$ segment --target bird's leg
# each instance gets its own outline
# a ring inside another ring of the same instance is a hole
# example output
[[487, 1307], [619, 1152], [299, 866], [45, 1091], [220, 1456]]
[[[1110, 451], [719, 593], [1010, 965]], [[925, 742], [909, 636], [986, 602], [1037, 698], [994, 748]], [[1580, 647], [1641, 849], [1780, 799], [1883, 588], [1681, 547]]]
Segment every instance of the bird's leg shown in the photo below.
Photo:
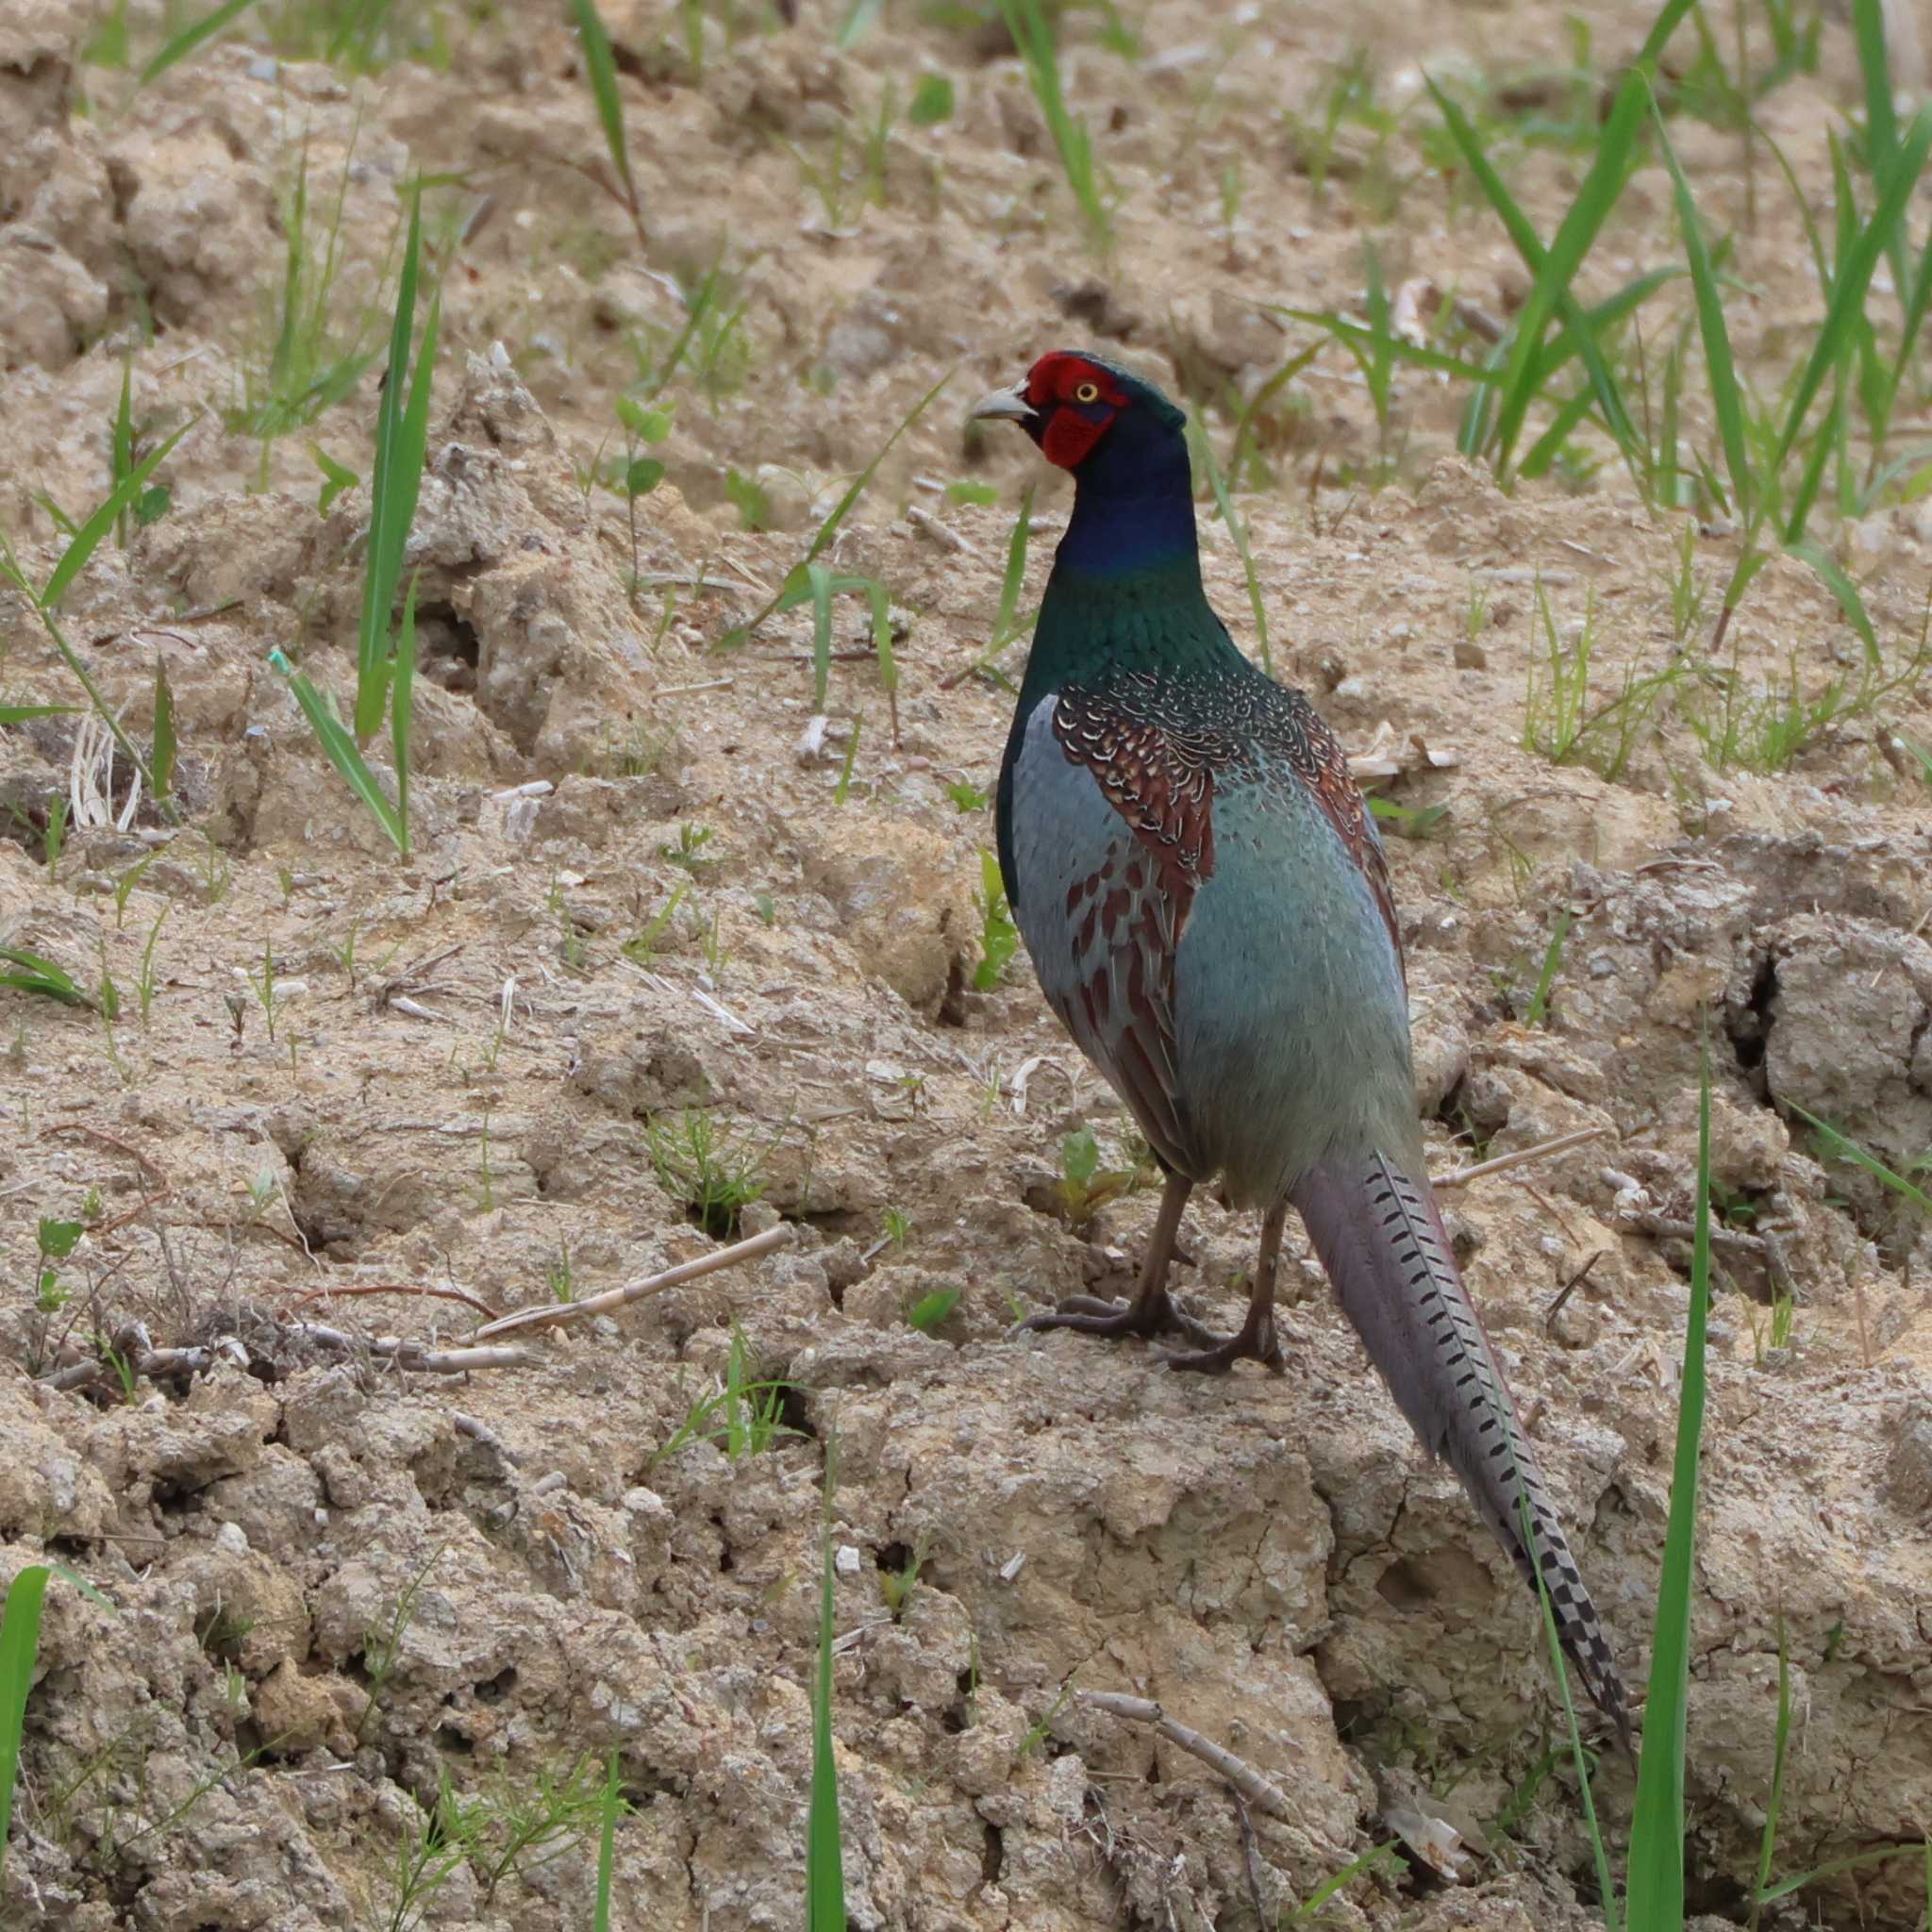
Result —
[[1086, 1295], [1068, 1296], [1055, 1311], [1033, 1316], [1016, 1324], [1013, 1332], [1063, 1328], [1108, 1337], [1176, 1332], [1199, 1342], [1212, 1342], [1216, 1338], [1175, 1307], [1166, 1287], [1182, 1213], [1194, 1183], [1188, 1176], [1173, 1172], [1167, 1176], [1158, 1217], [1145, 1257], [1136, 1295], [1130, 1304]]
[[1283, 1372], [1284, 1358], [1276, 1334], [1274, 1314], [1274, 1295], [1288, 1205], [1285, 1201], [1269, 1211], [1263, 1222], [1256, 1274], [1247, 1315], [1241, 1329], [1233, 1336], [1193, 1351], [1167, 1354], [1163, 1358], [1170, 1369], [1208, 1373], [1225, 1373], [1238, 1360], [1245, 1358], [1260, 1361], [1276, 1374]]

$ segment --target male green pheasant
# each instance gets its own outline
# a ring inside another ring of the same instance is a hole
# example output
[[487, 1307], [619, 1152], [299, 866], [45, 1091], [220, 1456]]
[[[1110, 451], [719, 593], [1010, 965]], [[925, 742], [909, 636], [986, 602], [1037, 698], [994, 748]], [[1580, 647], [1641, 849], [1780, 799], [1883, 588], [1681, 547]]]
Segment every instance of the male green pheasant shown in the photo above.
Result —
[[[1557, 1517], [1501, 1372], [1458, 1273], [1428, 1181], [1414, 1094], [1403, 952], [1384, 852], [1336, 737], [1302, 696], [1252, 668], [1207, 601], [1202, 584], [1184, 415], [1155, 388], [1094, 354], [1056, 352], [974, 407], [973, 417], [1013, 420], [1075, 481], [1075, 502], [1046, 590], [997, 786], [998, 847], [1005, 889], [1050, 1006], [1132, 1112], [1167, 1174], [1156, 1227], [1132, 1303], [1075, 1297], [1021, 1325], [1112, 1336], [1177, 1332], [1194, 1346], [1165, 1357], [1173, 1368], [1222, 1372], [1242, 1357], [1282, 1369], [1272, 1304], [1287, 1210], [1295, 1206], [1347, 1314], [1425, 1448], [1447, 1460], [1531, 1587], [1541, 1570], [1563, 1644], [1592, 1698], [1628, 1743], [1626, 1701], [1605, 1634]], [[1259, 1256], [1245, 1322], [1233, 1338], [1217, 1339], [1174, 1307], [1165, 1283], [1189, 1191], [1219, 1174], [1232, 1203], [1262, 1209]]]

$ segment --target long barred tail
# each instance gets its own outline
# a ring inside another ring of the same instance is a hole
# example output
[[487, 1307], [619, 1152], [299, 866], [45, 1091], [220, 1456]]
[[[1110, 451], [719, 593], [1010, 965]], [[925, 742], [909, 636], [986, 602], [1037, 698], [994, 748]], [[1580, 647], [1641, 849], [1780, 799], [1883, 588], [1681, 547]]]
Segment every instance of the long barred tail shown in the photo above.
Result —
[[[1561, 1641], [1594, 1704], [1614, 1723], [1626, 1751], [1631, 1747], [1627, 1704], [1606, 1635], [1566, 1540], [1507, 1384], [1453, 1258], [1449, 1239], [1428, 1186], [1378, 1155], [1360, 1166], [1331, 1164], [1306, 1174], [1291, 1195], [1341, 1303], [1402, 1410], [1431, 1455], [1447, 1459], [1531, 1589], [1541, 1566]], [[1534, 1564], [1523, 1532], [1525, 1505], [1538, 1552]]]

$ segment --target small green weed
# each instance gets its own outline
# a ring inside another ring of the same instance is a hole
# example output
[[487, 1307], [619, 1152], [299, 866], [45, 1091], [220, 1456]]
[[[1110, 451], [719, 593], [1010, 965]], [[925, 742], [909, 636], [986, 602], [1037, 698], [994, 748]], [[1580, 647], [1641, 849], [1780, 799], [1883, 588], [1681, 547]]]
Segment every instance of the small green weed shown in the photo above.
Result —
[[973, 975], [974, 988], [981, 991], [991, 991], [998, 985], [1020, 944], [1019, 931], [1010, 914], [997, 857], [989, 852], [981, 851], [981, 890], [974, 898], [981, 913], [980, 958]]
[[716, 1240], [735, 1239], [741, 1211], [762, 1196], [765, 1187], [762, 1170], [767, 1149], [721, 1130], [713, 1115], [706, 1108], [687, 1108], [674, 1119], [661, 1115], [652, 1117], [646, 1127], [649, 1155], [659, 1181], [669, 1194], [683, 1203], [694, 1223]]
[[962, 1290], [955, 1285], [934, 1291], [920, 1298], [908, 1312], [908, 1323], [920, 1332], [930, 1335], [937, 1332], [957, 1307], [962, 1296]]

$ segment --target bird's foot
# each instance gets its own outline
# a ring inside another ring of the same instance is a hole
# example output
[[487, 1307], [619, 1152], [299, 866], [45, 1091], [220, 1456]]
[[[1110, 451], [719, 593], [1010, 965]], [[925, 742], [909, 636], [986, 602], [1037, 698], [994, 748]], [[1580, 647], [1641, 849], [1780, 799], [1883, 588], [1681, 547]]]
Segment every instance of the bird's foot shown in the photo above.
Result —
[[1173, 1333], [1206, 1348], [1221, 1339], [1177, 1307], [1164, 1290], [1157, 1295], [1129, 1302], [1082, 1295], [1068, 1296], [1055, 1310], [1029, 1317], [1013, 1325], [1008, 1334], [1063, 1328], [1109, 1339]]
[[1237, 1360], [1255, 1359], [1278, 1375], [1285, 1371], [1285, 1358], [1276, 1333], [1272, 1306], [1252, 1307], [1240, 1331], [1229, 1337], [1205, 1336], [1206, 1345], [1191, 1351], [1163, 1353], [1161, 1359], [1170, 1370], [1212, 1374], [1226, 1374]]

